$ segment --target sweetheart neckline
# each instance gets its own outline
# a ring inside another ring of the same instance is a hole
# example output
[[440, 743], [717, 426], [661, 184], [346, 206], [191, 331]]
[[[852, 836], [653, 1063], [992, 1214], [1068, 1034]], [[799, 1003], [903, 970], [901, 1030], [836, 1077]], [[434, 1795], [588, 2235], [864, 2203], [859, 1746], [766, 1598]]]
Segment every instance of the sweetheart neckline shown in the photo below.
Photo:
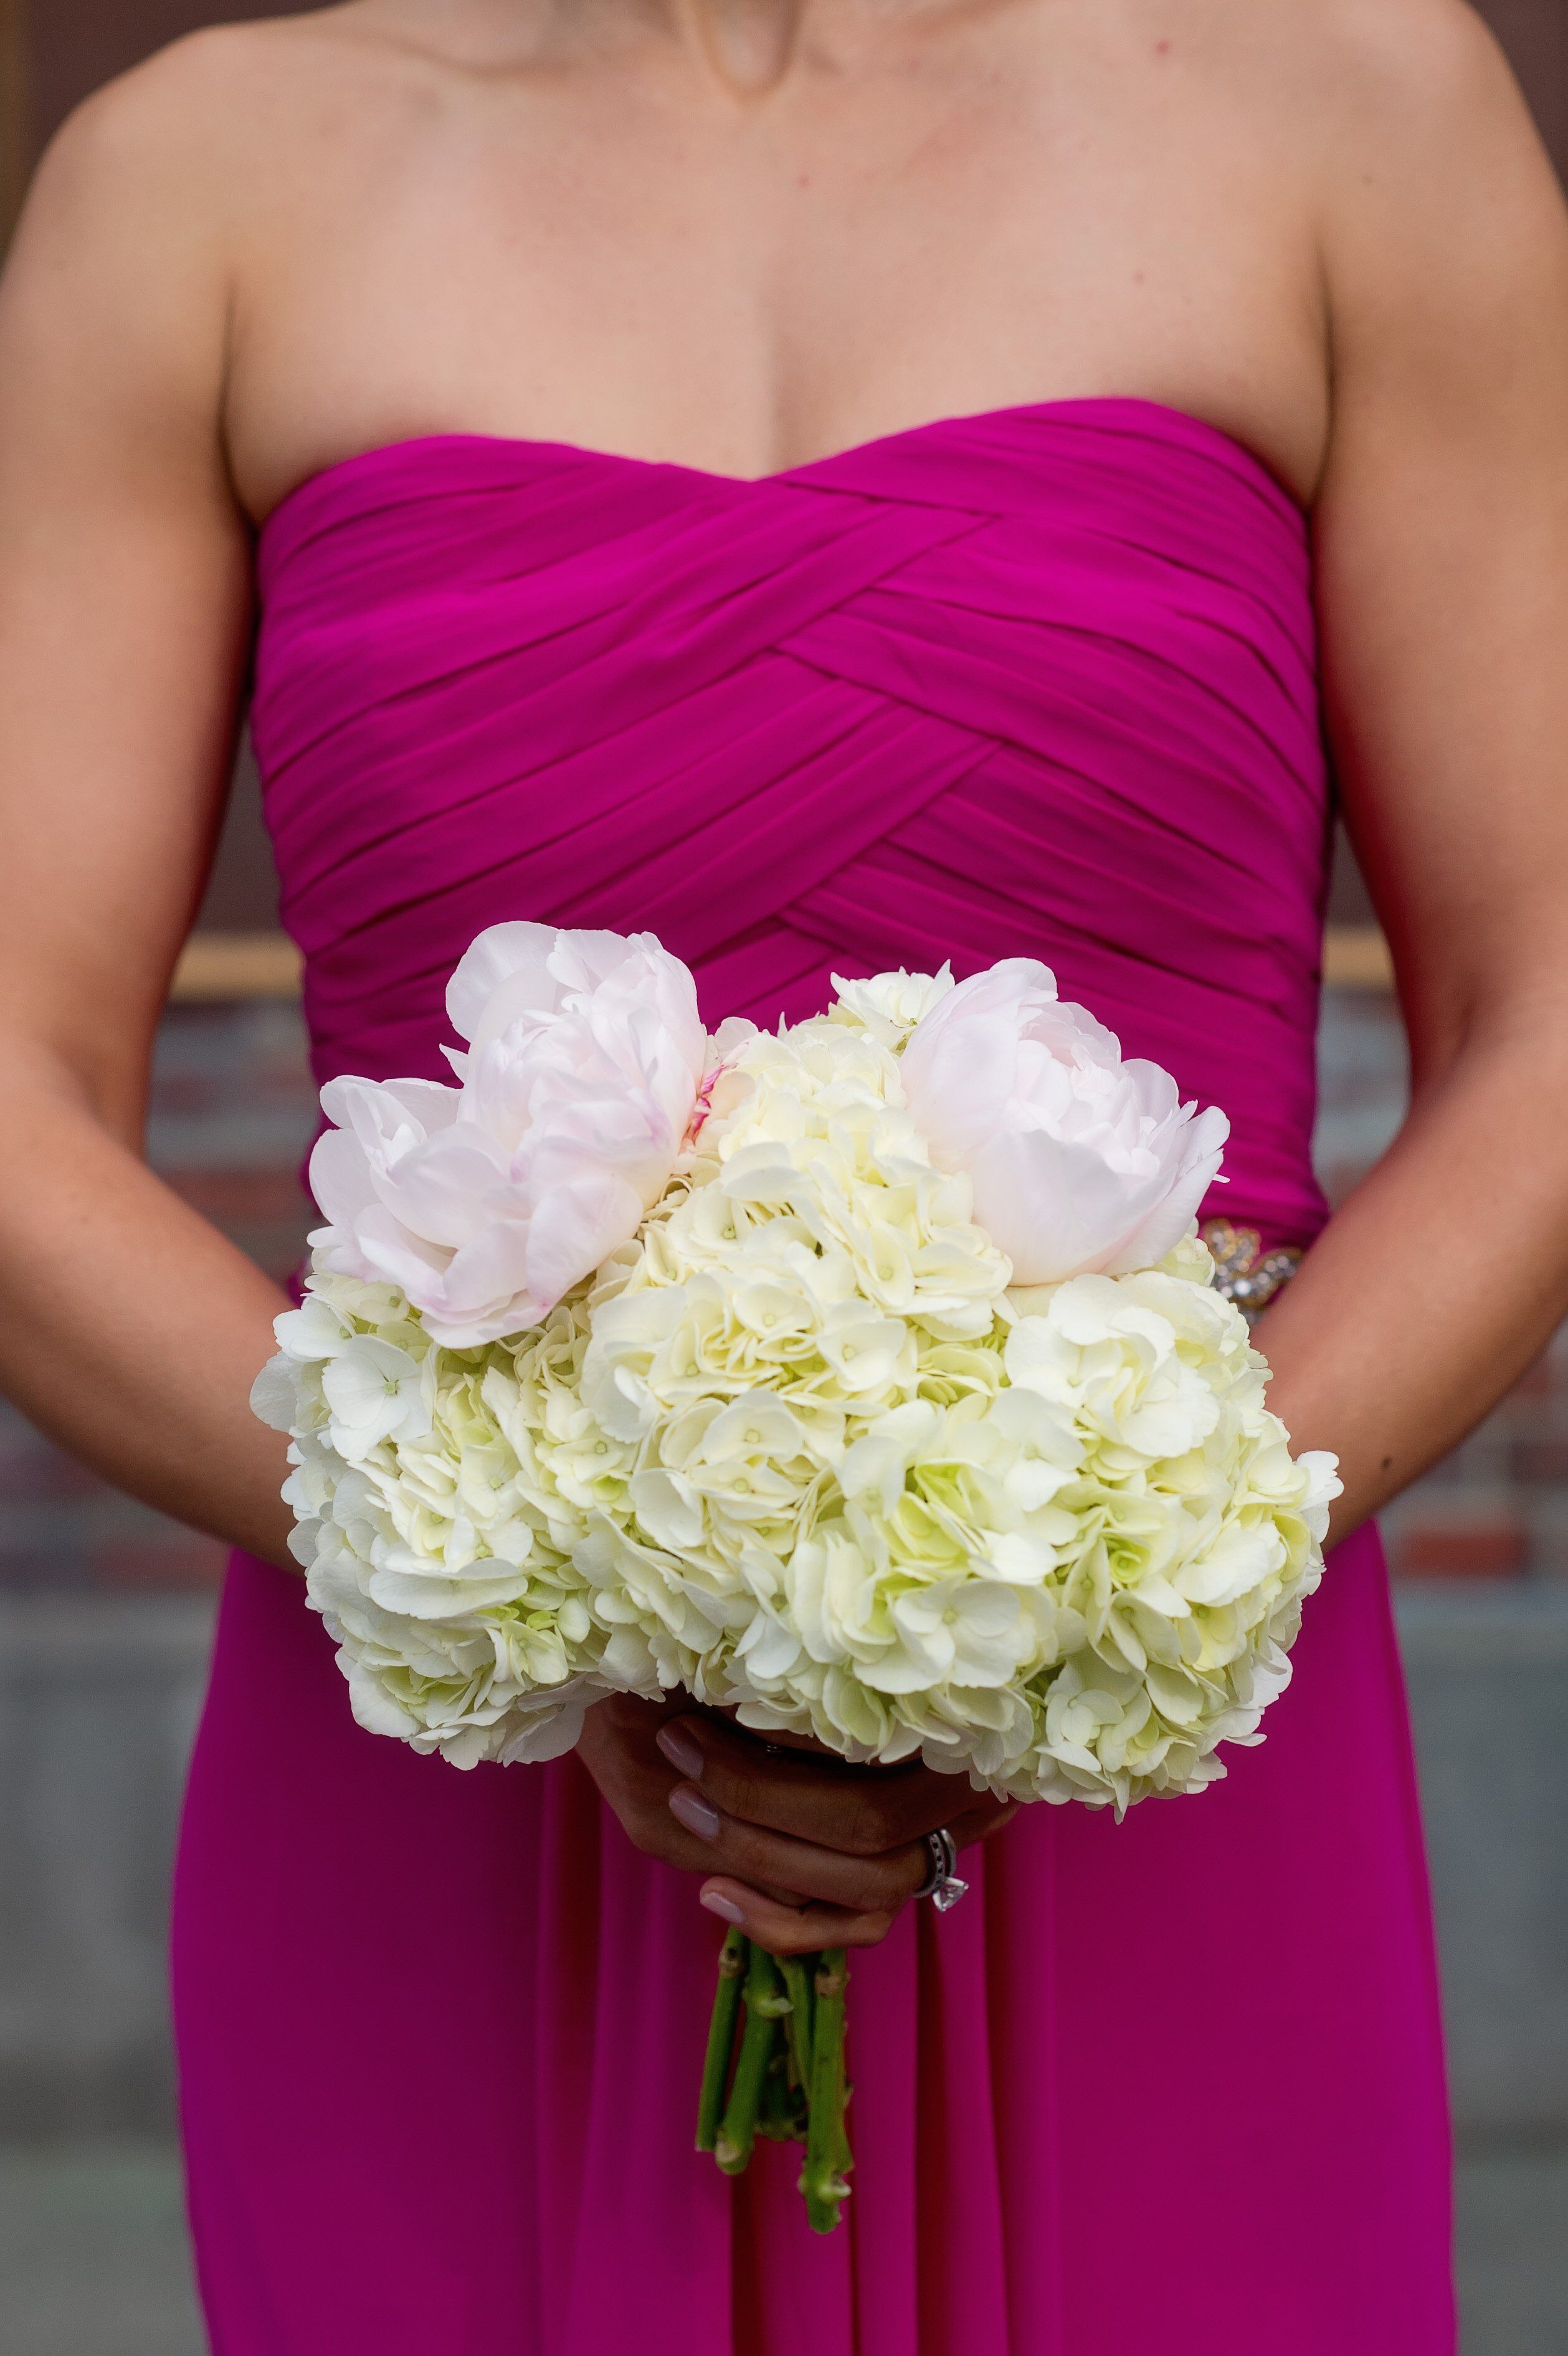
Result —
[[307, 494], [359, 469], [443, 447], [465, 446], [550, 454], [641, 472], [673, 473], [728, 490], [757, 490], [794, 482], [839, 465], [949, 432], [1036, 416], [1042, 423], [1065, 422], [1069, 412], [1133, 412], [1197, 434], [1244, 462], [1302, 519], [1305, 504], [1258, 453], [1235, 434], [1175, 404], [1139, 395], [1085, 395], [1056, 398], [936, 418], [756, 477], [738, 476], [668, 460], [652, 459], [551, 438], [457, 431], [399, 437], [329, 462], [306, 475], [281, 498], [255, 529], [263, 541], [283, 516]]

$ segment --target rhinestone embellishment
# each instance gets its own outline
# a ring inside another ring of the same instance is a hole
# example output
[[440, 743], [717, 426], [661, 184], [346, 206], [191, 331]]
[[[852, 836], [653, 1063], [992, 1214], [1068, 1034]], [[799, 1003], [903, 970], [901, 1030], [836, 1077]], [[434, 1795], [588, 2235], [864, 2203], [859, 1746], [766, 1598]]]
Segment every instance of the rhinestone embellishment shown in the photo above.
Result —
[[1204, 1224], [1200, 1234], [1216, 1264], [1215, 1289], [1240, 1309], [1251, 1324], [1296, 1272], [1305, 1258], [1301, 1248], [1284, 1246], [1263, 1256], [1259, 1230], [1239, 1226], [1224, 1219], [1214, 1219]]

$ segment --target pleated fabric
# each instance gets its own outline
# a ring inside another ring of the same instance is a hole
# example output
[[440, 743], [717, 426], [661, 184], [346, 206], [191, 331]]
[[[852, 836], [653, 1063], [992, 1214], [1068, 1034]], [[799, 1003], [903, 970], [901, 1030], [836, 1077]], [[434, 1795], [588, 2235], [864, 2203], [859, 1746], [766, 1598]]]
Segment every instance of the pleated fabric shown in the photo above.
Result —
[[[718, 1935], [688, 1879], [639, 1856], [575, 1762], [462, 1774], [356, 1729], [324, 1634], [286, 1574], [235, 1558], [188, 1803], [177, 1889], [175, 1979], [193, 2222], [217, 2356], [1365, 2356], [1451, 2351], [1445, 2113], [1430, 1920], [1400, 1676], [1376, 1536], [1364, 1531], [1335, 1553], [1264, 1743], [1200, 1799], [1142, 1805], [1122, 1826], [1083, 1808], [1036, 1808], [970, 1864], [976, 1894], [945, 1920], [918, 1907], [855, 1966], [850, 2002], [856, 2184], [847, 2228], [822, 2241], [806, 2232], [790, 2149], [768, 2147], [736, 2185], [692, 2150], [693, 2106]], [[535, 443], [443, 435], [335, 466], [287, 499], [263, 535], [254, 732], [319, 1076], [443, 1075], [445, 979], [477, 930], [509, 916], [657, 933], [696, 973], [706, 1017], [798, 1018], [827, 1002], [831, 974], [1043, 957], [1062, 988], [1233, 1121], [1220, 1210], [1274, 1242], [1309, 1242], [1326, 1215], [1308, 1160], [1328, 816], [1304, 519], [1257, 460], [1213, 428], [1155, 403], [1100, 401], [1038, 405], [924, 427], [756, 483]]]

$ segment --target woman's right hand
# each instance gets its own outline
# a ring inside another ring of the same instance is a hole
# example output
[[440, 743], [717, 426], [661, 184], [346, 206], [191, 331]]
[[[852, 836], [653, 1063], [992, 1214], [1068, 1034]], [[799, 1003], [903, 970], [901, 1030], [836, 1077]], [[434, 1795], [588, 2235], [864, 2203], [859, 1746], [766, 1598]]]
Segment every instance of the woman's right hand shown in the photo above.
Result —
[[577, 1752], [633, 1843], [645, 1854], [705, 1877], [701, 1902], [776, 1954], [878, 1944], [930, 1872], [927, 1834], [945, 1826], [961, 1847], [998, 1830], [1015, 1813], [1014, 1804], [973, 1790], [965, 1777], [937, 1772], [917, 1762], [889, 1769], [853, 1768], [814, 1746], [790, 1740], [774, 1747], [678, 1694], [660, 1703], [612, 1696], [589, 1710]]

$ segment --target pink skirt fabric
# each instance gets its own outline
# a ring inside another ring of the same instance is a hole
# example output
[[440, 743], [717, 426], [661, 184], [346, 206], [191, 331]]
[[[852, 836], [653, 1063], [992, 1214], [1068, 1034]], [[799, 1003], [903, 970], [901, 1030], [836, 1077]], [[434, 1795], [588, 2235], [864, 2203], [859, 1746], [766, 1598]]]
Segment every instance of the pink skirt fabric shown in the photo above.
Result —
[[354, 1727], [328, 1643], [295, 1579], [242, 1557], [230, 1569], [207, 1714], [192, 1772], [177, 1896], [175, 1959], [194, 2226], [217, 2356], [1444, 2356], [1454, 2343], [1447, 2281], [1448, 2179], [1439, 2024], [1417, 1810], [1380, 1552], [1369, 1530], [1333, 1555], [1262, 1748], [1232, 1754], [1229, 1781], [1195, 1798], [1144, 1804], [1119, 1826], [1101, 1812], [1039, 1806], [968, 1861], [974, 1893], [948, 1918], [912, 1907], [882, 1948], [854, 1959], [850, 2002], [855, 2171], [848, 2227], [820, 2241], [804, 2225], [792, 2147], [768, 2147], [735, 2186], [693, 2149], [693, 2110], [718, 1934], [689, 1879], [637, 1853], [576, 1762], [463, 1773]]

